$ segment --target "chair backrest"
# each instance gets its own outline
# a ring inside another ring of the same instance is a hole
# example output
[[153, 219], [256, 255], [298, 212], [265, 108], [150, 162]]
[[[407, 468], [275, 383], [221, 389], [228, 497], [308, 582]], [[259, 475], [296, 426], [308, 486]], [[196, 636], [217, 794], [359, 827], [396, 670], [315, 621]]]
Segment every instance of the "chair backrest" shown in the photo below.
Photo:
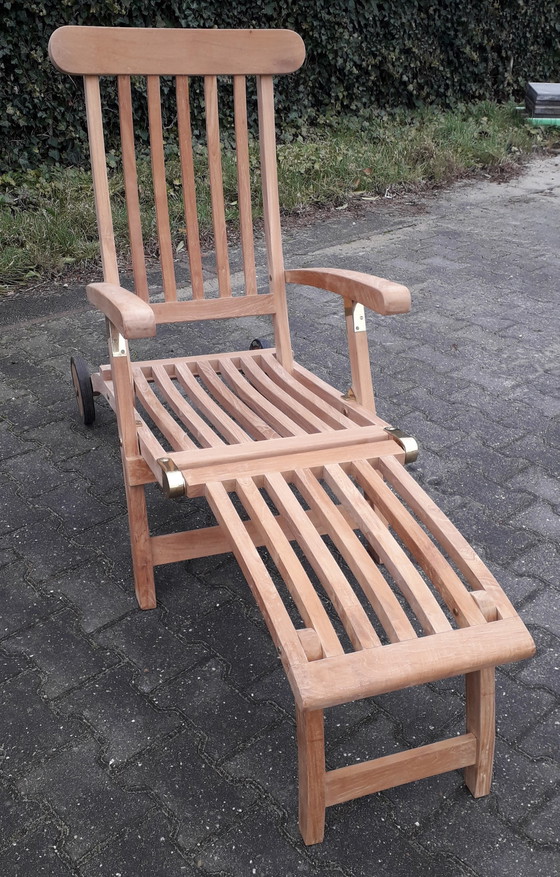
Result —
[[[295, 32], [284, 30], [201, 30], [112, 28], [65, 26], [52, 33], [48, 50], [53, 64], [63, 72], [84, 77], [88, 129], [104, 281], [119, 284], [104, 139], [100, 76], [117, 77], [123, 172], [135, 290], [146, 302], [149, 298], [139, 200], [132, 102], [131, 76], [145, 76], [154, 200], [165, 303], [153, 303], [158, 322], [273, 313], [277, 347], [289, 350], [278, 196], [274, 118], [273, 76], [298, 70], [306, 56], [303, 42]], [[170, 226], [160, 92], [160, 76], [175, 77], [178, 135], [186, 235], [192, 291], [188, 300], [178, 301], [172, 232]], [[205, 291], [199, 232], [188, 82], [193, 76], [203, 77], [209, 176], [217, 274], [218, 296], [208, 297]], [[218, 75], [232, 78], [240, 228], [245, 282], [243, 295], [232, 295], [224, 200], [218, 98]], [[246, 77], [255, 75], [257, 83], [262, 194], [269, 277], [269, 294], [257, 294], [252, 212], [246, 90]]]

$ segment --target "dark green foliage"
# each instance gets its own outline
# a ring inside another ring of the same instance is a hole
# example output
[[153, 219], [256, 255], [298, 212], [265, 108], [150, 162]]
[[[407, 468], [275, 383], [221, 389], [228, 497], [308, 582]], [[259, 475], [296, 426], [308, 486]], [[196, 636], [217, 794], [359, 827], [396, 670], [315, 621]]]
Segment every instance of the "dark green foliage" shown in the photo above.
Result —
[[[560, 79], [560, 19], [557, 0], [383, 0], [255, 0], [227, 4], [218, 0], [65, 0], [4, 0], [0, 38], [0, 170], [53, 163], [80, 164], [87, 158], [81, 82], [55, 72], [47, 57], [47, 43], [52, 30], [64, 24], [189, 27], [287, 27], [299, 31], [307, 46], [307, 62], [299, 73], [278, 79], [277, 104], [283, 128], [292, 134], [330, 114], [358, 115], [363, 109], [411, 107], [432, 103], [447, 107], [462, 101], [520, 99], [525, 81]], [[117, 120], [114, 113], [109, 116], [109, 147], [116, 148]], [[145, 117], [142, 103], [137, 94], [136, 120], [140, 130]], [[165, 110], [167, 124], [174, 125], [171, 102]]]

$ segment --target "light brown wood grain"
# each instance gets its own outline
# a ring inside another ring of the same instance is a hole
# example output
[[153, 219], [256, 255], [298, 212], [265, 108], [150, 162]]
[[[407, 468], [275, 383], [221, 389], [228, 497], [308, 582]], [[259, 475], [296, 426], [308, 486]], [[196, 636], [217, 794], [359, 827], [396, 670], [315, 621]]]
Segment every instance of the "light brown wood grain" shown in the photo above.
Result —
[[136, 294], [144, 301], [148, 301], [149, 296], [145, 260], [140, 211], [135, 148], [130, 76], [118, 76], [119, 113], [122, 159], [130, 245], [135, 289]]
[[260, 30], [144, 28], [114, 28], [74, 26], [59, 27], [52, 35], [49, 42], [49, 55], [52, 62], [59, 70], [73, 74], [126, 75], [223, 75], [280, 74], [292, 72], [300, 67], [305, 57], [305, 47], [300, 36], [289, 30]]
[[238, 204], [246, 293], [250, 295], [256, 295], [257, 291], [251, 198], [251, 182], [249, 160], [248, 131], [246, 89], [246, 76], [234, 76], [233, 81], [234, 88], [235, 128], [238, 192]]
[[299, 797], [299, 826], [305, 845], [320, 843], [324, 836], [325, 810], [325, 776], [324, 727], [323, 712], [319, 710], [312, 712], [302, 711], [296, 705], [296, 718], [298, 753]]
[[147, 79], [147, 90], [150, 146], [151, 162], [157, 230], [159, 246], [159, 260], [161, 265], [164, 294], [166, 301], [176, 301], [177, 295], [174, 262], [174, 253], [170, 225], [164, 151], [160, 91], [160, 76], [150, 75]]
[[109, 319], [121, 335], [128, 339], [151, 337], [156, 335], [156, 320], [151, 306], [133, 293], [115, 284], [109, 283], [92, 283], [86, 287], [87, 299]]
[[288, 269], [285, 274], [286, 282], [314, 287], [335, 293], [351, 301], [358, 302], [380, 314], [386, 315], [404, 313], [409, 312], [411, 305], [410, 291], [400, 284], [381, 278], [359, 272], [342, 269], [323, 268]]
[[228, 297], [232, 295], [225, 216], [219, 123], [218, 108], [217, 76], [205, 76], [204, 83], [208, 159], [215, 252], [219, 291], [220, 297]]
[[182, 187], [191, 282], [193, 298], [200, 299], [204, 297], [203, 270], [200, 243], [196, 186], [194, 167], [190, 110], [189, 82], [187, 76], [176, 76], [177, 117], [179, 148], [181, 168]]

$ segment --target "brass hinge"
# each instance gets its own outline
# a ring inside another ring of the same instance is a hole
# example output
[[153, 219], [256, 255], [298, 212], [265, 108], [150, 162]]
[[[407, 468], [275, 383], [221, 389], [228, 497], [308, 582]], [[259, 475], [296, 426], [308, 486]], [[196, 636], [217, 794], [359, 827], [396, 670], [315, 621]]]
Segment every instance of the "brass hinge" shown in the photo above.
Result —
[[398, 443], [405, 453], [405, 465], [413, 462], [418, 458], [419, 448], [417, 441], [413, 437], [396, 427], [385, 427], [385, 431]]
[[167, 497], [172, 499], [179, 498], [185, 495], [186, 491], [186, 483], [183, 474], [177, 467], [173, 460], [167, 457], [157, 459], [157, 461], [162, 470], [162, 481], [161, 486], [163, 491]]

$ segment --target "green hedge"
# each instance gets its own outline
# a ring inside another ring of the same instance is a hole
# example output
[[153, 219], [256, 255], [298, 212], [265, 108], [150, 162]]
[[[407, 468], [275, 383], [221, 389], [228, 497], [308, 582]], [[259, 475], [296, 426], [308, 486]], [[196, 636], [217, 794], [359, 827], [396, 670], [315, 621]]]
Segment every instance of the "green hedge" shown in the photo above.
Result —
[[[482, 99], [521, 99], [526, 80], [560, 80], [560, 17], [557, 0], [383, 0], [255, 0], [225, 4], [223, 0], [44, 0], [23, 3], [19, 0], [4, 0], [0, 47], [0, 129], [1, 135], [0, 170], [52, 163], [79, 164], [88, 159], [84, 139], [83, 97], [80, 83], [54, 71], [47, 57], [47, 43], [52, 30], [63, 24], [196, 27], [290, 27], [300, 32], [307, 46], [307, 62], [298, 74], [281, 78], [278, 84], [278, 111], [284, 127], [292, 131], [332, 114], [356, 115], [370, 108], [411, 107], [434, 102], [443, 106]], [[144, 125], [142, 105], [137, 101], [137, 124]], [[110, 138], [117, 132], [115, 115]], [[166, 117], [172, 119], [171, 104]]]

